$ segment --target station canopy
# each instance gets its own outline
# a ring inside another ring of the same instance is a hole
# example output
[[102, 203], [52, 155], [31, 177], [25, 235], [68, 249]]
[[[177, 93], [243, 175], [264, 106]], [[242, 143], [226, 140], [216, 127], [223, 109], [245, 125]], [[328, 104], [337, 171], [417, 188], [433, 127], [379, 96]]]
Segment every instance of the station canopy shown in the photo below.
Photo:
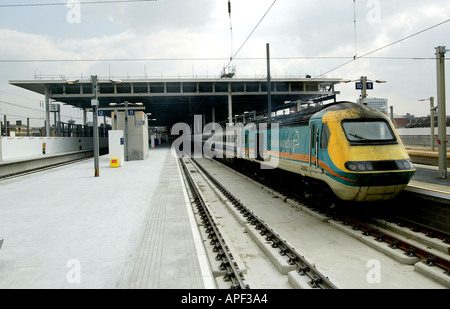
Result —
[[[242, 79], [237, 78], [203, 79], [185, 78], [163, 79], [124, 79], [120, 80], [104, 79], [99, 77], [97, 87], [99, 103], [99, 108], [109, 107], [110, 103], [142, 103], [146, 113], [151, 113], [148, 119], [152, 119], [151, 126], [171, 126], [177, 122], [192, 123], [194, 115], [204, 115], [205, 122], [213, 121], [220, 123], [228, 122], [229, 112], [229, 93], [231, 93], [232, 108], [231, 115], [242, 115], [246, 112], [267, 113], [268, 107], [268, 99], [267, 82], [266, 78]], [[297, 101], [305, 102], [309, 101], [320, 102], [336, 99], [338, 92], [334, 90], [334, 85], [339, 83], [342, 79], [318, 78], [271, 78], [271, 102], [272, 112], [292, 106]], [[91, 78], [77, 80], [57, 79], [11, 80], [10, 84], [47, 96], [51, 100], [83, 109], [91, 109], [92, 89]]]

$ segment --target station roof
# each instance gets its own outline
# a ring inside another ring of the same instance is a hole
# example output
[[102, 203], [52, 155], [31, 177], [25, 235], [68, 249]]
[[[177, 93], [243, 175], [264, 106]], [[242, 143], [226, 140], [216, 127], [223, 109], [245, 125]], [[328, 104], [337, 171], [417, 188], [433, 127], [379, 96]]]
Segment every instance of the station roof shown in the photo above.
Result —
[[[204, 114], [206, 123], [212, 121], [212, 111], [214, 107], [215, 122], [227, 122], [228, 114], [228, 95], [231, 90], [232, 102], [232, 115], [241, 115], [245, 112], [255, 111], [259, 113], [267, 112], [268, 101], [267, 90], [267, 82], [266, 78], [242, 79], [237, 78], [203, 79], [186, 78], [160, 79], [129, 79], [115, 80], [98, 78], [98, 91], [99, 107], [109, 107], [109, 103], [122, 103], [126, 101], [130, 103], [142, 103], [145, 108], [145, 112], [153, 114], [148, 118], [157, 119], [150, 125], [155, 126], [171, 126], [178, 122], [192, 123], [193, 115]], [[340, 92], [334, 91], [334, 85], [342, 79], [318, 78], [271, 78], [271, 100], [272, 112], [288, 107], [284, 102], [297, 100], [318, 102], [333, 99]], [[10, 84], [44, 95], [48, 89], [50, 99], [83, 109], [91, 108], [92, 88], [91, 78], [87, 79], [73, 80], [62, 79], [56, 80], [10, 80]]]

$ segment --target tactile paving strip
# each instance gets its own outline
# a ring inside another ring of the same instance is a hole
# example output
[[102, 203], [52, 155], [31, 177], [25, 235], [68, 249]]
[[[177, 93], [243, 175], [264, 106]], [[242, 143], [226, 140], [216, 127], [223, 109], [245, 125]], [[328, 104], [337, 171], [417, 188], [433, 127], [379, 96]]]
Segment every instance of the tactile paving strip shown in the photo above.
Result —
[[155, 190], [145, 218], [145, 228], [128, 283], [127, 288], [134, 289], [197, 289], [204, 288], [201, 272], [187, 212], [176, 160], [169, 152], [158, 185]]

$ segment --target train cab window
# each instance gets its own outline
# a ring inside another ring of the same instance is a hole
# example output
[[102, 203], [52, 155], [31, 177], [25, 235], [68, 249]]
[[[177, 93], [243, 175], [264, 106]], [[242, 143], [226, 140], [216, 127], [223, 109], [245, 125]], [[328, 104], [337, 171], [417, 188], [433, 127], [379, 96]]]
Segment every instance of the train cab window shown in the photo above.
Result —
[[320, 143], [320, 148], [323, 149], [327, 149], [330, 136], [330, 132], [327, 123], [323, 123], [322, 128]]
[[345, 134], [348, 140], [353, 143], [359, 143], [361, 144], [377, 142], [378, 143], [386, 143], [397, 142], [394, 134], [386, 121], [382, 120], [359, 120], [353, 120], [343, 121], [342, 124]]
[[317, 125], [315, 124], [313, 124], [311, 132], [311, 139], [312, 143], [311, 144], [311, 148], [315, 149], [316, 147], [316, 139]]

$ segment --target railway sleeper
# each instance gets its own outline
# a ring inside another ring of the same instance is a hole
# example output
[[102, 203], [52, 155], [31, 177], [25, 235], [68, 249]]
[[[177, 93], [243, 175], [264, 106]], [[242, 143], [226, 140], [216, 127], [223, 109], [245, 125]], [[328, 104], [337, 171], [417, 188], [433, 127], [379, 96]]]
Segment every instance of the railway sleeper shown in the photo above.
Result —
[[313, 275], [313, 276], [309, 282], [308, 284], [313, 288], [319, 288], [321, 283], [322, 283], [322, 279], [320, 277]]
[[298, 273], [302, 276], [308, 275], [307, 274], [310, 270], [310, 269], [307, 265], [303, 264], [302, 264], [299, 266]]
[[[278, 237], [255, 215], [250, 211], [231, 194], [226, 194], [225, 197], [236, 207], [234, 208], [240, 211], [249, 223], [248, 225], [253, 227], [254, 230], [258, 230], [260, 235], [264, 237], [267, 242], [271, 242], [271, 247], [275, 249], [275, 248], [279, 248], [278, 256], [288, 256], [288, 261], [284, 261], [287, 265], [285, 266], [281, 265], [275, 267], [279, 267], [283, 270], [281, 272], [285, 271], [289, 268], [293, 270], [298, 268], [298, 260], [300, 259], [296, 254], [292, 252], [288, 245], [284, 244], [283, 240]], [[313, 280], [315, 286], [322, 281], [320, 275], [312, 274], [318, 278]], [[225, 277], [228, 279], [230, 279], [231, 274]], [[214, 179], [209, 179], [215, 183]], [[290, 267], [286, 266], [289, 265]]]
[[280, 252], [278, 253], [282, 256], [286, 256], [290, 251], [288, 247], [284, 246], [279, 246]]
[[394, 240], [390, 245], [389, 243], [389, 247], [393, 249], [395, 249], [399, 248], [402, 244], [402, 242], [398, 240]]
[[429, 255], [425, 261], [422, 262], [424, 263], [428, 266], [436, 266], [436, 264], [435, 264], [437, 260], [435, 256], [431, 255]]

